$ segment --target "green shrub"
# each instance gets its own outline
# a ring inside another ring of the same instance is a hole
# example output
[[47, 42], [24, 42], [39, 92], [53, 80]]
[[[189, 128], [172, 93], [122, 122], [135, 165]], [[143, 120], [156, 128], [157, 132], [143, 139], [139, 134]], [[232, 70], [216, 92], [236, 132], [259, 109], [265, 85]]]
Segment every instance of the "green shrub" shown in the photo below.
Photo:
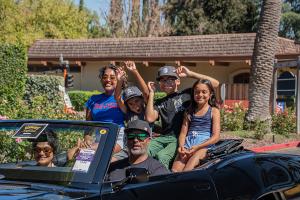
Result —
[[11, 119], [56, 119], [77, 120], [81, 120], [84, 118], [78, 114], [68, 114], [64, 113], [64, 102], [63, 93], [60, 89], [63, 82], [63, 77], [51, 76], [32, 75], [28, 77], [26, 84], [26, 90], [24, 95], [24, 99], [16, 99], [14, 103], [14, 108], [12, 109], [7, 108], [5, 114], [7, 116]]
[[246, 113], [246, 109], [244, 109], [241, 103], [235, 103], [233, 107], [227, 106], [225, 104], [224, 108], [221, 109], [221, 128], [222, 130], [231, 131], [236, 131], [243, 130], [243, 128], [244, 118]]
[[24, 96], [24, 100], [26, 100], [29, 106], [34, 106], [33, 103], [33, 99], [37, 97], [43, 97], [47, 104], [51, 104], [53, 108], [63, 108], [64, 104], [64, 100], [63, 93], [60, 89], [60, 87], [64, 84], [64, 80], [63, 77], [56, 76], [42, 75], [29, 75], [26, 82], [26, 87]]
[[11, 112], [15, 107], [15, 102], [23, 97], [25, 86], [27, 67], [26, 50], [24, 46], [20, 45], [0, 44], [0, 103], [0, 115], [6, 115], [7, 112]]
[[272, 116], [272, 131], [277, 134], [287, 136], [291, 133], [295, 133], [296, 131], [296, 116], [294, 111], [290, 109], [288, 109], [288, 110], [282, 113], [278, 113]]
[[84, 110], [85, 107], [84, 106], [88, 99], [93, 95], [100, 94], [100, 92], [98, 91], [69, 91], [68, 93], [73, 106], [74, 107], [76, 111], [80, 111]]
[[[100, 92], [98, 91], [69, 91], [68, 93], [73, 106], [74, 107], [76, 111], [80, 111], [84, 110], [85, 107], [84, 106], [88, 99], [93, 95], [100, 94]], [[162, 92], [156, 92], [154, 97], [154, 101], [156, 101], [158, 99], [162, 98], [166, 96], [166, 94]]]
[[1, 153], [0, 158], [0, 163], [11, 162], [15, 162], [29, 159], [31, 158], [31, 154], [28, 153], [31, 146], [30, 142], [26, 141], [19, 142], [19, 144], [13, 137], [12, 139], [10, 134], [5, 135], [1, 133], [0, 140], [0, 149]]

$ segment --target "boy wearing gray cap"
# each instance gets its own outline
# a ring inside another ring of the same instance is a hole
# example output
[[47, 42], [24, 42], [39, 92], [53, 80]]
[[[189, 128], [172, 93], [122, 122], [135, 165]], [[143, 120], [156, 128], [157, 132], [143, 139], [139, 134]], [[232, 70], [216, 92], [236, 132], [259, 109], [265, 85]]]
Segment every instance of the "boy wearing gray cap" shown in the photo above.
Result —
[[152, 157], [156, 158], [168, 168], [170, 167], [171, 162], [174, 158], [176, 153], [177, 145], [177, 139], [178, 139], [182, 124], [184, 112], [188, 107], [190, 103], [192, 92], [191, 88], [186, 89], [180, 92], [178, 90], [180, 83], [180, 78], [184, 78], [187, 77], [197, 79], [209, 79], [214, 87], [218, 87], [219, 83], [216, 79], [205, 75], [196, 73], [190, 70], [184, 66], [180, 66], [176, 69], [175, 67], [171, 66], [163, 66], [158, 71], [157, 81], [159, 82], [160, 90], [168, 95], [167, 96], [158, 100], [154, 103], [154, 82], [148, 82], [149, 94], [148, 104], [147, 102], [145, 117], [150, 124], [160, 118], [162, 123], [162, 131], [159, 137], [152, 139], [149, 145], [149, 153]]

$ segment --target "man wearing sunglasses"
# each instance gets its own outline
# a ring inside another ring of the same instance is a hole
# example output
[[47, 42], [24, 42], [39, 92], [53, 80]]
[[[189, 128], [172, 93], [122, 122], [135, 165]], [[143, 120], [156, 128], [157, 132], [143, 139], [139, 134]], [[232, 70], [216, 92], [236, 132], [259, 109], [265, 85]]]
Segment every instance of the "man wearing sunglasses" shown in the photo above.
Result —
[[122, 160], [116, 162], [112, 164], [109, 175], [109, 180], [111, 181], [124, 179], [126, 176], [126, 169], [131, 168], [143, 168], [147, 169], [150, 175], [157, 175], [166, 173], [170, 172], [161, 163], [148, 155], [147, 151], [149, 143], [150, 142], [152, 133], [148, 122], [141, 120], [135, 120], [128, 123], [126, 130], [125, 128], [125, 133], [127, 141], [127, 145], [129, 154], [129, 157]]

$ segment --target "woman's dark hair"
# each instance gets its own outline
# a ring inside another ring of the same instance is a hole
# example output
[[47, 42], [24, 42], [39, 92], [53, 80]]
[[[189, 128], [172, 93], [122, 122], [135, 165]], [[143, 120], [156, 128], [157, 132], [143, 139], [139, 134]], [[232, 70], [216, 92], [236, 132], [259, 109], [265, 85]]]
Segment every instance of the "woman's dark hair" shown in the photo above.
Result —
[[[109, 69], [113, 70], [115, 73], [116, 75], [117, 71], [117, 66], [113, 65], [114, 64], [109, 64], [109, 65], [102, 67], [99, 71], [99, 78], [101, 79], [105, 73], [106, 70]], [[123, 83], [122, 88], [125, 89], [123, 88], [127, 87], [127, 78]]]
[[112, 69], [116, 74], [117, 67], [115, 65], [111, 64], [110, 64], [106, 66], [105, 66], [100, 69], [99, 76], [100, 80], [102, 78], [104, 74], [107, 69]]
[[194, 93], [195, 87], [199, 84], [205, 84], [208, 88], [210, 92], [211, 96], [208, 102], [208, 103], [211, 107], [215, 107], [218, 108], [216, 101], [216, 96], [215, 91], [211, 82], [207, 79], [199, 79], [193, 84], [191, 92], [191, 97], [192, 97], [190, 105], [187, 111], [187, 114], [190, 121], [190, 117], [194, 114], [197, 107], [197, 104], [194, 99]]
[[32, 145], [33, 149], [36, 147], [38, 142], [48, 142], [48, 144], [52, 147], [54, 155], [57, 152], [58, 148], [59, 144], [58, 146], [58, 141], [57, 134], [53, 132], [53, 131], [49, 129], [50, 130], [44, 130], [42, 134], [36, 139], [34, 140]]

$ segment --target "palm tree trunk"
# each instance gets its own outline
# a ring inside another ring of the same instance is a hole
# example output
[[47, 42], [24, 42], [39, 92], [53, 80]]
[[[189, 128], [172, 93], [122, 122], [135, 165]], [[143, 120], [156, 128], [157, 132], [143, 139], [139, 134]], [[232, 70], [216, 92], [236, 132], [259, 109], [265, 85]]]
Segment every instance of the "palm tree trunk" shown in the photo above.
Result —
[[270, 94], [272, 82], [273, 68], [274, 60], [276, 51], [278, 47], [278, 37], [279, 25], [281, 13], [281, 0], [264, 0], [260, 16], [260, 21], [258, 29], [254, 46], [254, 50], [252, 60], [252, 64], [250, 74], [249, 97], [249, 109], [246, 115], [246, 123], [261, 122], [268, 121], [266, 129], [271, 130], [270, 127], [271, 118], [269, 104], [270, 106]]

